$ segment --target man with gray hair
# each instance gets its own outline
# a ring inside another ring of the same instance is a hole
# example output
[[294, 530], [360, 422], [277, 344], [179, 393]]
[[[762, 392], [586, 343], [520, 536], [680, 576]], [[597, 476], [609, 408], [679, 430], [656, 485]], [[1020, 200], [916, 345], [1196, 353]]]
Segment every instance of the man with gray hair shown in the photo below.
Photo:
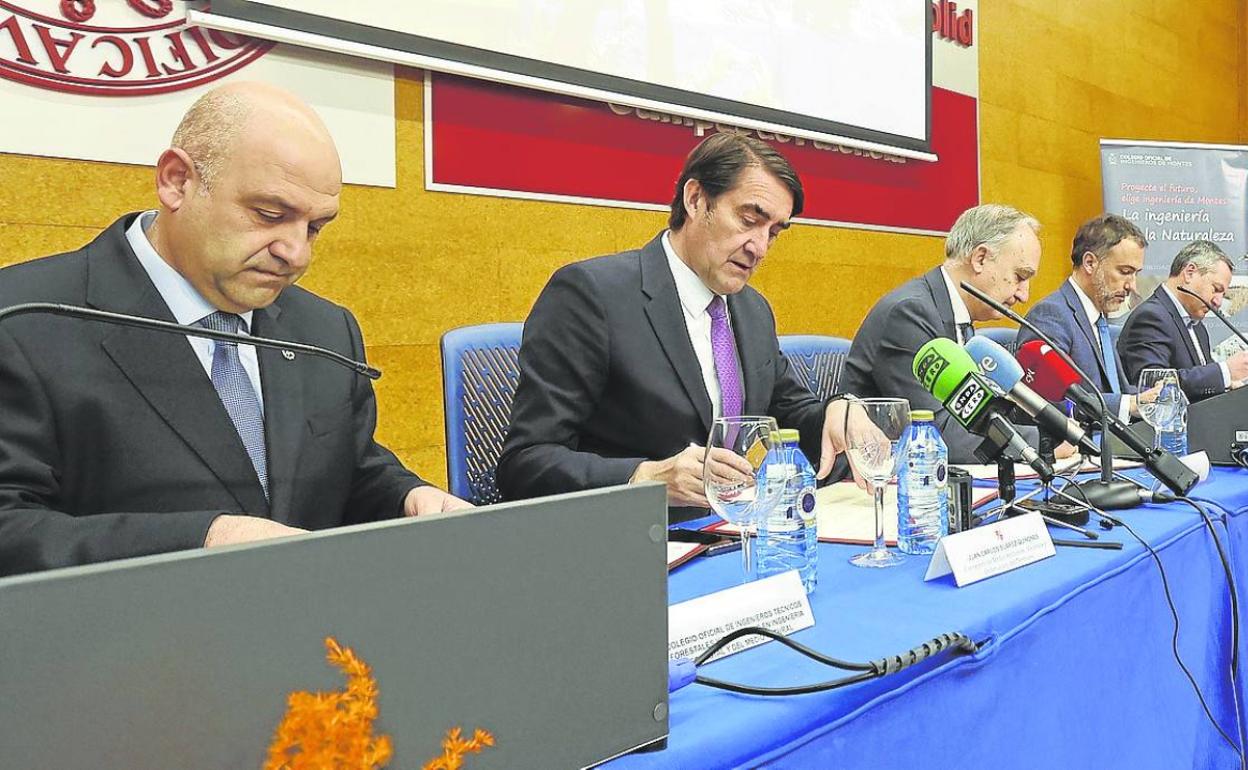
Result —
[[1143, 369], [1153, 367], [1177, 369], [1185, 394], [1194, 402], [1242, 385], [1248, 374], [1248, 352], [1242, 351], [1219, 363], [1212, 358], [1209, 332], [1202, 323], [1209, 310], [1198, 298], [1177, 291], [1181, 287], [1195, 293], [1211, 305], [1220, 307], [1230, 283], [1234, 267], [1232, 260], [1213, 242], [1195, 241], [1183, 247], [1173, 260], [1169, 276], [1129, 317], [1119, 338], [1117, 349], [1128, 377], [1135, 381]]
[[[954, 224], [946, 240], [946, 259], [943, 264], [909, 281], [886, 295], [872, 308], [854, 338], [841, 379], [840, 390], [862, 397], [905, 397], [913, 409], [930, 409], [935, 413], [936, 422], [949, 449], [951, 462], [977, 463], [974, 451], [982, 440], [959, 425], [943, 407], [912, 375], [913, 359], [918, 349], [934, 338], [947, 337], [962, 344], [974, 334], [973, 323], [998, 319], [1000, 314], [959, 287], [964, 281], [1007, 306], [1028, 300], [1029, 282], [1038, 270], [1041, 252], [1036, 218], [1006, 205], [986, 204], [965, 211]], [[1032, 427], [1019, 429], [1033, 444], [1037, 437]]]

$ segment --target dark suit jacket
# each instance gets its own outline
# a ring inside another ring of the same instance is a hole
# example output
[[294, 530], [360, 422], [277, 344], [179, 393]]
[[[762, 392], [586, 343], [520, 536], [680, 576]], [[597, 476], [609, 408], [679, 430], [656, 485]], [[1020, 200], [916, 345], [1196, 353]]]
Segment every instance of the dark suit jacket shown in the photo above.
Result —
[[[913, 374], [913, 359], [918, 350], [933, 338], [942, 337], [957, 341], [957, 328], [947, 287], [939, 267], [903, 284], [879, 300], [867, 315], [853, 340], [841, 377], [840, 390], [862, 397], [899, 397], [908, 399], [912, 409], [933, 410], [937, 426], [948, 447], [950, 461], [957, 463], [979, 463], [973, 452], [984, 439], [971, 433], [956, 422], [938, 400], [922, 387]], [[1021, 427], [1019, 432], [1033, 445], [1039, 440], [1035, 428]]]
[[[400, 515], [403, 496], [422, 482], [373, 440], [375, 402], [369, 381], [331, 362], [299, 354], [287, 361], [280, 351], [259, 349], [272, 503], [267, 502], [241, 441], [210, 380], [186, 339], [170, 334], [47, 315], [25, 315], [0, 321], [0, 556], [0, 573], [7, 574], [199, 547], [213, 518], [224, 513], [247, 513], [313, 529]], [[123, 235], [135, 215], [126, 216], [81, 250], [0, 270], [0, 308], [31, 300], [66, 303], [174, 321], [172, 315]], [[356, 360], [365, 357], [358, 325], [346, 310], [292, 286], [272, 306], [254, 312], [253, 334], [328, 347]]]
[[[1098, 388], [1105, 398], [1109, 409], [1116, 414], [1120, 407], [1122, 397], [1111, 393], [1110, 379], [1099, 350], [1099, 332], [1090, 325], [1082, 303], [1075, 289], [1068, 281], [1064, 281], [1057, 291], [1036, 303], [1027, 314], [1027, 319], [1051, 337], [1055, 343], [1073, 359], [1079, 368], [1093, 378]], [[1115, 354], [1115, 377], [1122, 393], [1133, 394], [1137, 390], [1125, 374], [1122, 359]], [[1019, 330], [1017, 340], [1020, 345], [1038, 337], [1024, 326]]]
[[[640, 462], [673, 456], [692, 444], [705, 445], [711, 424], [712, 406], [686, 326], [675, 283], [658, 236], [642, 249], [601, 257], [565, 266], [553, 274], [526, 321], [519, 355], [520, 377], [497, 475], [500, 489], [507, 498], [524, 498], [626, 483]], [[781, 426], [800, 429], [804, 452], [817, 465], [825, 405], [798, 381], [778, 347], [773, 314], [765, 298], [749, 286], [727, 300], [737, 343], [745, 391], [744, 413], [773, 415]]]
[[1127, 377], [1132, 381], [1137, 381], [1141, 371], [1148, 367], [1175, 368], [1178, 372], [1182, 386], [1189, 399], [1194, 402], [1224, 392], [1225, 385], [1221, 368], [1212, 358], [1209, 334], [1202, 321], [1194, 328], [1207, 364], [1200, 365], [1196, 349], [1184, 325], [1182, 316], [1160, 284], [1153, 294], [1131, 312], [1116, 345]]

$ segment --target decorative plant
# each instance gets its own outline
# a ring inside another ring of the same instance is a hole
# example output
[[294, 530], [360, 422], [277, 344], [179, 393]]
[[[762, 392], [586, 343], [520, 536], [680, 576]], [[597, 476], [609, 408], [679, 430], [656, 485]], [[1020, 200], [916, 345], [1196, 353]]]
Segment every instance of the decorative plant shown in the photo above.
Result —
[[[342, 646], [332, 637], [326, 637], [327, 661], [341, 670], [347, 676], [347, 686], [343, 691], [311, 693], [302, 690], [291, 693], [287, 701], [287, 711], [276, 731], [269, 748], [264, 770], [373, 770], [385, 766], [394, 754], [390, 736], [373, 734], [373, 724], [379, 713], [377, 702], [378, 688], [370, 667], [357, 657], [351, 648]], [[456, 727], [447, 731], [442, 743], [443, 753], [424, 765], [424, 770], [461, 770], [465, 754], [476, 753], [494, 744], [494, 737], [486, 730], [476, 729], [471, 739], [463, 739], [461, 729]]]

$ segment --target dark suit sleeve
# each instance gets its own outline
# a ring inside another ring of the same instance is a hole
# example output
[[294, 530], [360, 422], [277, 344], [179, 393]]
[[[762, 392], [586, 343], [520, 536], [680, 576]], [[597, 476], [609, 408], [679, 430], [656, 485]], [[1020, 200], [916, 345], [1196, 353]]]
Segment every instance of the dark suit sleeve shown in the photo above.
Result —
[[79, 517], [57, 510], [54, 503], [60, 496], [60, 471], [63, 451], [57, 435], [73, 436], [72, 426], [57, 426], [53, 410], [25, 352], [6, 331], [0, 330], [0, 446], [0, 574], [12, 574], [201, 547], [211, 522], [225, 511], [188, 511], [164, 513], [106, 513]]
[[[1186, 344], [1174, 336], [1181, 332], [1169, 317], [1165, 316], [1154, 307], [1140, 307], [1119, 338], [1118, 349], [1127, 377], [1136, 383], [1142, 370], [1150, 367], [1173, 368], [1174, 347]], [[1192, 402], [1224, 391], [1223, 373], [1217, 362], [1199, 366], [1177, 369], [1182, 387]]]
[[[1057, 305], [1045, 302], [1035, 304], [1025, 317], [1052, 339], [1063, 351], [1072, 356], [1075, 348], [1074, 325], [1075, 321]], [[1120, 407], [1122, 398], [1121, 394], [1103, 392], [1109, 412], [1121, 416]], [[1040, 338], [1024, 326], [1019, 329], [1017, 341], [1020, 346], [1028, 342]], [[1088, 377], [1094, 376], [1093, 370], [1087, 370]]]
[[[917, 298], [908, 298], [897, 303], [885, 319], [878, 347], [878, 359], [872, 362], [873, 375], [882, 395], [907, 398], [912, 409], [933, 410], [936, 424], [949, 450], [950, 461], [956, 463], [979, 463], [974, 451], [984, 439], [973, 434], [959, 424], [935, 397], [921, 386], [913, 374], [913, 360], [916, 353], [923, 345], [935, 338], [944, 336], [944, 331], [931, 321], [930, 307]], [[1038, 433], [1034, 427], [1020, 426], [1019, 433], [1033, 446], [1038, 443]]]
[[[376, 402], [371, 380], [363, 376], [356, 376], [352, 398], [356, 456], [351, 491], [344, 514], [344, 524], [398, 517], [403, 514], [403, 500], [411, 489], [428, 484], [423, 479], [411, 472], [387, 449], [374, 440], [377, 417]], [[352, 347], [351, 358], [361, 361], [365, 361], [365, 351], [359, 326], [352, 315], [344, 310], [344, 315], [349, 329]]]
[[627, 483], [643, 458], [606, 457], [578, 449], [583, 427], [602, 399], [610, 369], [610, 338], [605, 310], [598, 296], [591, 274], [578, 265], [569, 265], [556, 272], [539, 297], [525, 324], [519, 358], [520, 376], [512, 408], [510, 427], [500, 458], [497, 474], [499, 488], [507, 499], [520, 499]]

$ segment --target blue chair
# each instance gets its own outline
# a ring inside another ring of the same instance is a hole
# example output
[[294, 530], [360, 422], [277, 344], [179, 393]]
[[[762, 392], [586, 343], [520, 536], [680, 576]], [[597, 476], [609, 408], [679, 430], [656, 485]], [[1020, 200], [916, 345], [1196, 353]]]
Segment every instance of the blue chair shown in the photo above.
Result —
[[478, 505], [487, 505], [501, 501], [496, 481], [496, 468], [510, 420], [512, 402], [519, 378], [518, 355], [523, 327], [523, 323], [497, 323], [464, 327], [447, 332], [442, 336], [440, 346], [443, 376], [448, 484], [452, 494]]
[[838, 337], [815, 335], [783, 335], [778, 337], [781, 352], [785, 355], [798, 378], [818, 397], [826, 400], [837, 392], [840, 377], [852, 340]]
[[975, 330], [976, 335], [981, 335], [990, 339], [999, 344], [1012, 354], [1016, 353], [1019, 346], [1016, 340], [1017, 334], [1017, 330], [1011, 327], [982, 327]]

